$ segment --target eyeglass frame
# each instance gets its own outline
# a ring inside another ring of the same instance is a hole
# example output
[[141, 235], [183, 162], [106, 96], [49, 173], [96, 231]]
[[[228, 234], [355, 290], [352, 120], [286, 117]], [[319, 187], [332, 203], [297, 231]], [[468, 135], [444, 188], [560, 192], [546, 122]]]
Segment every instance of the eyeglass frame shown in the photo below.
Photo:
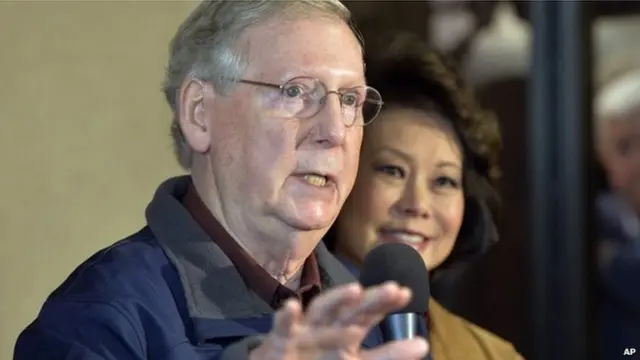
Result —
[[[235, 82], [257, 86], [261, 86], [279, 90], [282, 96], [286, 85], [297, 79], [306, 79], [313, 80], [323, 88], [325, 92], [323, 97], [317, 100], [320, 106], [318, 108], [313, 114], [301, 118], [304, 119], [312, 118], [322, 111], [326, 103], [325, 99], [331, 94], [335, 94], [339, 96], [339, 100], [342, 108], [342, 96], [346, 95], [339, 90], [329, 90], [325, 83], [316, 78], [308, 76], [296, 76], [286, 81], [282, 84], [279, 84], [259, 81], [244, 79], [236, 79]], [[377, 118], [381, 111], [384, 104], [382, 100], [382, 95], [375, 88], [365, 85], [361, 85], [352, 88], [363, 87], [374, 90], [379, 95], [381, 100], [377, 102], [372, 102], [378, 106], [376, 114], [367, 122], [359, 126], [365, 126], [370, 124]], [[355, 125], [356, 121], [356, 116], [350, 125], [343, 118], [343, 122], [349, 127]], [[361, 112], [367, 99], [365, 96], [364, 101], [357, 106]]]

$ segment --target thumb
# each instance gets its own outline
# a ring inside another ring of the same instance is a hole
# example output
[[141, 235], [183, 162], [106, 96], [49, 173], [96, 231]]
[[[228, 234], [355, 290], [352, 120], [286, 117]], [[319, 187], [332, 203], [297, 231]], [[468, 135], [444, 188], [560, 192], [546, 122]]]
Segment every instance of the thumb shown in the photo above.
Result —
[[274, 317], [274, 323], [270, 335], [273, 335], [279, 338], [288, 338], [292, 336], [294, 328], [300, 321], [302, 317], [302, 311], [301, 304], [296, 300], [288, 300], [281, 309], [277, 311]]

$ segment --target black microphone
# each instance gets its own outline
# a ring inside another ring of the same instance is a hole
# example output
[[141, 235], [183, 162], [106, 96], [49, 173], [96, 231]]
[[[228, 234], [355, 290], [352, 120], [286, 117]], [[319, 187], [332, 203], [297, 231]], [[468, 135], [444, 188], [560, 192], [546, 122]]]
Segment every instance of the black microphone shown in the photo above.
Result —
[[[414, 338], [419, 337], [428, 338], [428, 331], [425, 316], [427, 311], [430, 294], [428, 272], [420, 255], [414, 248], [402, 243], [387, 243], [379, 246], [370, 251], [365, 258], [360, 277], [360, 283], [365, 287], [379, 285], [388, 281], [393, 281], [412, 290], [412, 298], [409, 304], [403, 309], [388, 315], [380, 324], [384, 342]], [[433, 360], [429, 354], [424, 360]]]

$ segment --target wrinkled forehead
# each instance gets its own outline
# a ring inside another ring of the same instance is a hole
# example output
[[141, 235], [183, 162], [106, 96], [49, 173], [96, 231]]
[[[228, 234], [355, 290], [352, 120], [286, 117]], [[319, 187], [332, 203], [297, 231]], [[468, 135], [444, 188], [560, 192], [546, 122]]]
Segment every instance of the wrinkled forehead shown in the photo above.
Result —
[[323, 16], [309, 16], [301, 18], [287, 19], [277, 17], [249, 28], [239, 40], [240, 49], [247, 56], [248, 66], [244, 76], [267, 81], [285, 81], [293, 77], [305, 75], [315, 77], [324, 82], [331, 88], [361, 85], [365, 83], [362, 47], [349, 25], [340, 19]]

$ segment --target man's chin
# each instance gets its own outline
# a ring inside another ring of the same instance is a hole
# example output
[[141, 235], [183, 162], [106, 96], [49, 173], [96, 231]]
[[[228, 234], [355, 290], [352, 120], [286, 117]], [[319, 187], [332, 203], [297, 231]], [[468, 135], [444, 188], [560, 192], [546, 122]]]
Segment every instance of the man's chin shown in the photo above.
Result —
[[283, 219], [286, 224], [293, 229], [300, 231], [316, 231], [323, 230], [327, 231], [331, 225], [333, 221], [329, 220], [315, 218], [297, 217], [292, 217]]

